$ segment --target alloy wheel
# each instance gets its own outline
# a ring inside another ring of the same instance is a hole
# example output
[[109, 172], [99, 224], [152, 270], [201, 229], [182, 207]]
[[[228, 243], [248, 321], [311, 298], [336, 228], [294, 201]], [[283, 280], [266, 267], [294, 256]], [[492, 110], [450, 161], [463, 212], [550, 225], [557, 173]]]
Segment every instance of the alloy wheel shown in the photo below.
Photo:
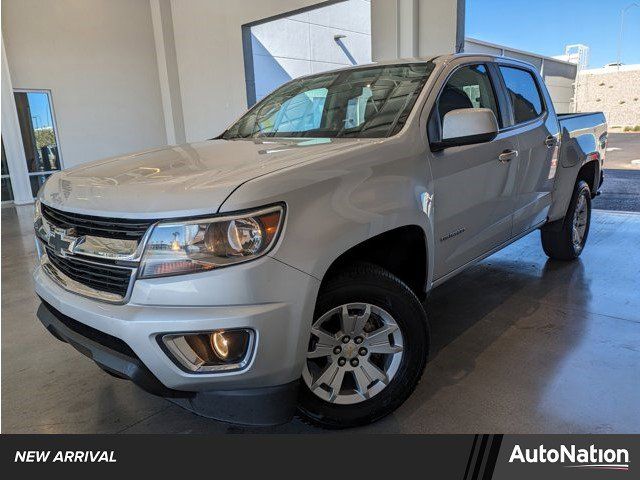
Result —
[[584, 193], [582, 193], [577, 200], [576, 207], [574, 213], [572, 229], [572, 243], [577, 254], [582, 250], [588, 221], [588, 203]]
[[386, 388], [398, 371], [403, 355], [403, 338], [398, 324], [388, 312], [377, 306], [366, 303], [349, 303], [332, 309], [321, 316], [312, 326], [309, 347], [302, 377], [310, 391], [320, 398], [328, 402], [338, 404], [356, 404], [371, 398]]

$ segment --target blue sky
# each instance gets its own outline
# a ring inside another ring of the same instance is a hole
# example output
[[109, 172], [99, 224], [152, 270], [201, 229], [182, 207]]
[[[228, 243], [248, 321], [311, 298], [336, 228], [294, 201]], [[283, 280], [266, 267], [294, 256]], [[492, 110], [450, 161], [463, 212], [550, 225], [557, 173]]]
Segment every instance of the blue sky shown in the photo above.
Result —
[[[582, 43], [590, 47], [590, 58], [589, 67], [596, 68], [616, 61], [620, 26], [620, 11], [633, 0], [466, 0], [466, 36], [504, 45], [549, 56], [564, 54], [564, 45]], [[624, 40], [622, 51], [622, 62], [628, 64], [640, 63], [640, 8], [634, 7], [627, 11], [625, 17]]]
[[44, 93], [29, 92], [27, 95], [31, 112], [34, 128], [52, 127], [52, 122], [47, 95]]

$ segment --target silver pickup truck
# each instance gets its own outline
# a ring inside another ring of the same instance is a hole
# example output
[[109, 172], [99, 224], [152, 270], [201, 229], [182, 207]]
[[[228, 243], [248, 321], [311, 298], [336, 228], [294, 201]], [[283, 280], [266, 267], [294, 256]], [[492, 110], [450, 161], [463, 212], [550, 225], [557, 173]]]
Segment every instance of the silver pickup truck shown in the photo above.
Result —
[[216, 139], [93, 162], [53, 175], [38, 194], [35, 223], [39, 262], [34, 274], [37, 295], [43, 300], [37, 316], [51, 333], [93, 359], [107, 373], [130, 380], [201, 415], [244, 424], [273, 424], [289, 420], [296, 412], [306, 421], [330, 429], [366, 424], [387, 415], [403, 403], [420, 381], [429, 353], [429, 323], [423, 307], [428, 292], [471, 265], [539, 228], [546, 255], [565, 262], [579, 257], [589, 233], [591, 201], [600, 188], [607, 135], [603, 114], [557, 115], [541, 77], [532, 66], [519, 61], [483, 55], [448, 55], [435, 58], [382, 63], [312, 75], [290, 81], [259, 102]]

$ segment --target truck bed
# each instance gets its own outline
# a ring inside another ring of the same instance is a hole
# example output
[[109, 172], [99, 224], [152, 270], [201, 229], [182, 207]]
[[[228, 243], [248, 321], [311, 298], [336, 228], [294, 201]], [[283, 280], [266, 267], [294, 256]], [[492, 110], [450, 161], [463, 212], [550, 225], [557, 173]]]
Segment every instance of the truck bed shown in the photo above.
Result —
[[558, 120], [560, 124], [562, 131], [575, 132], [579, 130], [581, 134], [586, 129], [591, 129], [599, 135], [606, 132], [606, 119], [603, 112], [589, 112], [585, 113], [557, 114]]
[[560, 119], [566, 119], [580, 117], [594, 115], [602, 115], [604, 116], [603, 112], [582, 112], [578, 113], [557, 113], [557, 117]]
[[[576, 152], [588, 153], [590, 152], [582, 152], [583, 149], [595, 151], [599, 148], [604, 149], [606, 145], [607, 125], [606, 119], [603, 112], [593, 112], [588, 113], [562, 114], [558, 115], [558, 119], [562, 134], [562, 141], [566, 146], [572, 141], [580, 143], [580, 147], [576, 148]], [[564, 158], [563, 163], [569, 159]], [[567, 155], [566, 150], [564, 155]]]

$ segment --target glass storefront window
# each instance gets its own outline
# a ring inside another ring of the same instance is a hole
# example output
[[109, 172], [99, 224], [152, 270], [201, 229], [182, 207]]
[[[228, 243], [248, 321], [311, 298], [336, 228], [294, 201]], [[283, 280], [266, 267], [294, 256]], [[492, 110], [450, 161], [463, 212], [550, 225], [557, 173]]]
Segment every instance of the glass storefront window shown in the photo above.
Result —
[[3, 139], [1, 142], [1, 201], [6, 202], [13, 201], [14, 198], [13, 193], [11, 181], [8, 168], [5, 152]]
[[13, 192], [10, 178], [6, 177], [2, 177], [1, 182], [1, 198], [2, 202], [8, 202], [13, 201], [14, 197], [13, 196]]
[[47, 174], [43, 175], [30, 175], [29, 177], [32, 194], [35, 198], [36, 197], [39, 190], [42, 185], [43, 185], [50, 174]]
[[19, 123], [24, 147], [28, 173], [32, 192], [35, 197], [39, 188], [50, 174], [61, 169], [62, 164], [52, 106], [50, 92], [33, 90], [25, 91], [18, 90], [14, 92]]

